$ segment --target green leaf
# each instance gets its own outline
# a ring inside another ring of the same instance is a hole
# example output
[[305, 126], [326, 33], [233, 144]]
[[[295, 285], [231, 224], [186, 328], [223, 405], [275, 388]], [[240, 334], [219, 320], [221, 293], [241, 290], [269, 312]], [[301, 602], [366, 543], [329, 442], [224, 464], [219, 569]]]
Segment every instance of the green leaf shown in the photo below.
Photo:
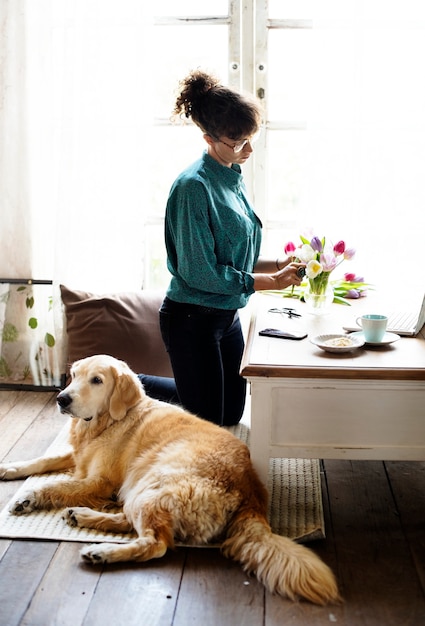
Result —
[[26, 299], [26, 307], [29, 309], [33, 308], [34, 304], [34, 297], [32, 296], [28, 296]]
[[351, 306], [351, 304], [345, 299], [344, 298], [334, 294], [334, 298], [333, 302], [338, 304], [342, 304], [347, 306]]
[[2, 338], [4, 342], [13, 342], [17, 341], [19, 336], [19, 332], [17, 328], [12, 323], [8, 322], [7, 321], [4, 325], [2, 334]]
[[306, 239], [306, 238], [301, 235], [300, 234], [300, 238], [303, 244], [310, 244], [310, 241]]
[[38, 324], [38, 322], [36, 318], [33, 317], [28, 320], [28, 325], [33, 329], [37, 328]]
[[12, 371], [4, 357], [0, 357], [0, 376], [3, 377], [8, 377], [12, 375]]
[[54, 347], [55, 343], [55, 338], [50, 333], [46, 333], [44, 340], [47, 346], [51, 348]]

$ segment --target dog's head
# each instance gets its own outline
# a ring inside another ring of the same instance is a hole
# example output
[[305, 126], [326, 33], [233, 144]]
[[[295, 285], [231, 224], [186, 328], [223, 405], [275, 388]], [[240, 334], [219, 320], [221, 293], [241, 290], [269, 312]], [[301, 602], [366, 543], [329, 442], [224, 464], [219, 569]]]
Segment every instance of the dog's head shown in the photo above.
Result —
[[120, 420], [125, 416], [129, 409], [136, 405], [144, 396], [143, 388], [135, 373], [124, 362], [107, 355], [95, 355], [75, 362], [71, 368], [71, 382], [57, 397], [57, 403], [61, 412], [88, 421], [101, 415], [108, 414], [115, 420]]

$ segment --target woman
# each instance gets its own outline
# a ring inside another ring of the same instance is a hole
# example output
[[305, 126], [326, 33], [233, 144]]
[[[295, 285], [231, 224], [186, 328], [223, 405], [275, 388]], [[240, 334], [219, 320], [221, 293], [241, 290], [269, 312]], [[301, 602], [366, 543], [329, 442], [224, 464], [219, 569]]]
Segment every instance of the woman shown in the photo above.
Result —
[[181, 82], [174, 110], [174, 115], [189, 118], [201, 129], [207, 148], [201, 158], [182, 172], [172, 186], [166, 207], [165, 234], [168, 268], [172, 276], [160, 313], [161, 332], [173, 367], [174, 380], [140, 376], [148, 394], [171, 401], [178, 401], [188, 410], [210, 421], [226, 426], [237, 424], [243, 415], [247, 383], [239, 374], [244, 344], [238, 313], [256, 290], [281, 289], [302, 282], [296, 271], [303, 265], [280, 259], [270, 260], [259, 257], [261, 241], [261, 223], [247, 198], [240, 165], [246, 162], [253, 150], [252, 146], [261, 124], [261, 109], [255, 100], [220, 84], [214, 77], [196, 69]]

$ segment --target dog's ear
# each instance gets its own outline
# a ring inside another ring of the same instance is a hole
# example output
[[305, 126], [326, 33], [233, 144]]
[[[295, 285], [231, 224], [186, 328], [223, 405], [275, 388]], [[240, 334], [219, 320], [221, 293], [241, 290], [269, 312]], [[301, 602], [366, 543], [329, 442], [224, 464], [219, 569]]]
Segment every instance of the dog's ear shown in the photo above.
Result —
[[115, 369], [114, 374], [115, 383], [113, 392], [110, 399], [109, 413], [114, 420], [120, 420], [124, 418], [129, 409], [136, 405], [138, 401], [142, 398], [142, 389], [141, 385], [132, 373], [122, 372]]

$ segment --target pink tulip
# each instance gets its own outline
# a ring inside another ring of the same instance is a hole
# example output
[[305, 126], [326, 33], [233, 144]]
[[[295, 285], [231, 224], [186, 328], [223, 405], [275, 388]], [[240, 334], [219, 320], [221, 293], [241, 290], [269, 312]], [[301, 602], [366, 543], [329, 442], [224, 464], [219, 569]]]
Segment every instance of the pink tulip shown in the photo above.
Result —
[[285, 254], [288, 256], [292, 256], [294, 255], [290, 254], [296, 250], [295, 244], [293, 242], [289, 242], [285, 245], [284, 250]]
[[340, 255], [344, 254], [345, 250], [345, 242], [341, 240], [342, 241], [340, 241], [334, 245], [333, 250], [336, 255]]
[[355, 282], [355, 278], [356, 278], [354, 273], [345, 273], [344, 276], [344, 280], [347, 282]]

